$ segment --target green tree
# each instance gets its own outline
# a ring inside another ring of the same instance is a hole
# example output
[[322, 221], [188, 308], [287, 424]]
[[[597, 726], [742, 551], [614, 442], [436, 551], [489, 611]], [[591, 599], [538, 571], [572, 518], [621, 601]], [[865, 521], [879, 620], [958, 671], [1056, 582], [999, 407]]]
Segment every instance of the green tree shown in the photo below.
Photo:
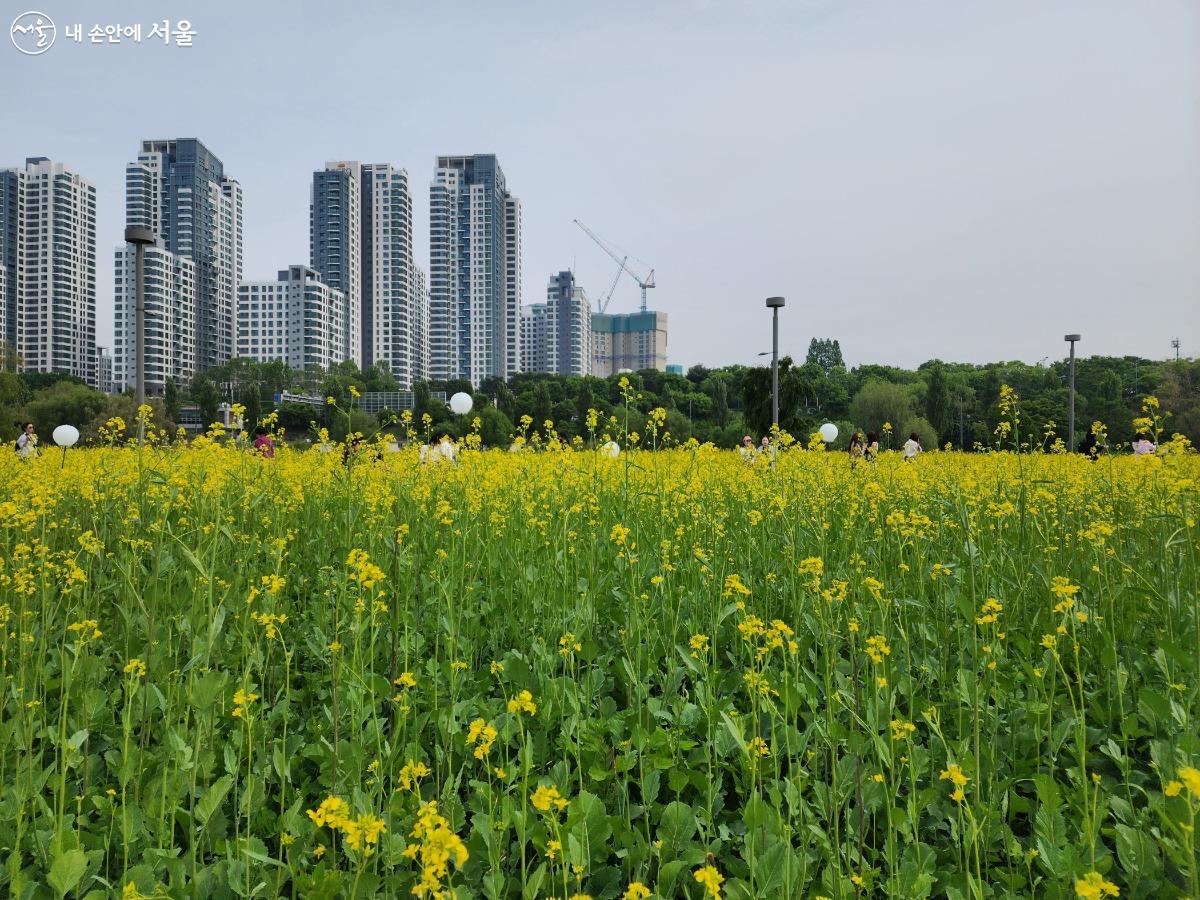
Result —
[[164, 393], [164, 406], [168, 416], [174, 421], [179, 419], [181, 401], [178, 386], [174, 378], [167, 378]]
[[712, 420], [720, 429], [728, 425], [730, 416], [728, 379], [721, 372], [710, 376], [712, 396]]
[[223, 398], [219, 387], [209, 375], [202, 373], [193, 377], [189, 393], [193, 402], [198, 406], [202, 423], [212, 423], [217, 421], [218, 408]]
[[836, 369], [844, 369], [845, 365], [840, 347], [839, 341], [835, 339], [819, 339], [815, 337], [811, 339], [806, 358], [806, 364], [811, 364], [819, 367], [823, 374], [828, 375]]
[[900, 385], [878, 380], [872, 380], [863, 385], [850, 404], [850, 419], [862, 430], [880, 433], [884, 423], [891, 423], [894, 435], [900, 434], [902, 429], [913, 417], [911, 396], [908, 390]]
[[936, 433], [933, 437], [935, 442], [940, 437], [946, 437], [950, 431], [950, 400], [949, 387], [944, 368], [940, 362], [934, 362], [928, 370], [927, 387], [924, 406], [926, 420]]
[[48, 439], [50, 432], [60, 424], [69, 424], [81, 429], [85, 426], [104, 408], [106, 396], [84, 385], [67, 381], [62, 381], [36, 393], [24, 410], [28, 420], [33, 421], [44, 442]]

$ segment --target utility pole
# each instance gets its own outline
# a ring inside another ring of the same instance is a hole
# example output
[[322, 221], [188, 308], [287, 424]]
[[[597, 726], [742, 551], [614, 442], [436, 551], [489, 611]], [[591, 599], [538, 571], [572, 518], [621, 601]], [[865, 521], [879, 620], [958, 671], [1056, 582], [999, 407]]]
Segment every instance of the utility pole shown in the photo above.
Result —
[[960, 451], [965, 450], [965, 445], [963, 411], [963, 396], [961, 390], [958, 395], [959, 407], [959, 424], [960, 438], [959, 447]]
[[1174, 350], [1175, 357], [1175, 361], [1178, 362], [1180, 361], [1180, 339], [1177, 337], [1171, 340], [1171, 345]]
[[1068, 449], [1072, 451], [1075, 447], [1075, 343], [1081, 339], [1081, 334], [1069, 334], [1064, 336], [1064, 340], [1070, 343], [1069, 376], [1069, 440]]
[[145, 333], [144, 323], [145, 305], [145, 246], [154, 243], [156, 239], [153, 232], [147, 228], [133, 226], [125, 228], [125, 241], [135, 246], [135, 392], [136, 402], [139, 407], [145, 403], [145, 349], [144, 345]]
[[766, 307], [772, 309], [773, 315], [772, 383], [772, 430], [778, 430], [779, 418], [779, 381], [778, 372], [779, 328], [779, 309], [785, 305], [785, 298], [780, 296], [766, 298]]

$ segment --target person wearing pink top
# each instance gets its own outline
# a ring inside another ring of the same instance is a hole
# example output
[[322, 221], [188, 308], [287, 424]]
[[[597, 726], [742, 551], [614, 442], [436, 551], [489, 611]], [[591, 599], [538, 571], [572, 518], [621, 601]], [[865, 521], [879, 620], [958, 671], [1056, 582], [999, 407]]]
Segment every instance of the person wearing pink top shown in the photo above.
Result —
[[275, 454], [275, 447], [272, 439], [269, 433], [265, 427], [260, 426], [255, 429], [255, 438], [253, 442], [253, 450], [265, 458], [273, 458]]

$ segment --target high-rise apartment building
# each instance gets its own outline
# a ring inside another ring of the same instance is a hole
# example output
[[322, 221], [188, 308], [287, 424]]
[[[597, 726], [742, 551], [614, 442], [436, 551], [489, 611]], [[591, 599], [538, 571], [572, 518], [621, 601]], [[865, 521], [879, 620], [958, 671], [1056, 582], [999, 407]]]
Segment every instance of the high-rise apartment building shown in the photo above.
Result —
[[[172, 253], [158, 245], [147, 245], [145, 251], [144, 330], [145, 334], [144, 379], [146, 396], [164, 396], [168, 380], [184, 386], [196, 373], [198, 345], [197, 334], [197, 265], [190, 257]], [[113, 389], [120, 393], [135, 385], [135, 250], [132, 246], [122, 245], [115, 250]]]
[[415, 300], [414, 323], [414, 366], [413, 381], [427, 381], [430, 377], [430, 318], [428, 280], [425, 270], [419, 265], [414, 264], [414, 294]]
[[27, 158], [25, 167], [0, 171], [0, 278], [5, 283], [0, 291], [0, 337], [15, 351], [26, 371], [70, 373], [95, 387], [98, 379], [96, 349], [96, 194], [94, 186], [64, 164], [41, 157]]
[[520, 320], [520, 372], [549, 372], [546, 354], [548, 343], [546, 335], [548, 312], [548, 303], [535, 303], [522, 306]]
[[346, 321], [342, 330], [343, 340], [342, 359], [352, 360], [361, 367], [365, 364], [362, 332], [364, 317], [363, 288], [364, 227], [363, 210], [363, 167], [359, 162], [326, 162], [325, 169], [314, 172], [310, 196], [310, 261], [323, 283], [344, 294]]
[[293, 265], [279, 272], [277, 281], [245, 282], [239, 286], [238, 321], [238, 355], [260, 362], [283, 360], [292, 368], [300, 370], [315, 367], [326, 370], [344, 359], [344, 329], [346, 321], [346, 298], [342, 292], [323, 283], [315, 270], [307, 266]]
[[[181, 380], [228, 362], [236, 350], [235, 310], [243, 263], [242, 237], [243, 205], [241, 185], [225, 175], [222, 162], [197, 138], [143, 141], [137, 160], [126, 166], [126, 225], [149, 228], [158, 238], [155, 247], [147, 247], [147, 279], [146, 394], [162, 394], [166, 376]], [[114, 374], [118, 390], [134, 382], [134, 257], [123, 245], [117, 249]], [[169, 358], [171, 342], [191, 339], [190, 361]], [[165, 283], [150, 285], [149, 276], [151, 250], [156, 249], [154, 265]], [[161, 371], [150, 373], [150, 357], [164, 359]], [[152, 312], [149, 299], [152, 289], [159, 295], [160, 307]], [[156, 335], [150, 328], [151, 315], [158, 316]], [[191, 312], [184, 311], [190, 299]]]
[[403, 388], [424, 376], [422, 330], [428, 315], [423, 311], [412, 247], [413, 231], [411, 191], [407, 171], [386, 163], [364, 164], [348, 161], [333, 161], [314, 173], [310, 206], [310, 262], [324, 283], [346, 295], [345, 357], [364, 367], [384, 362]]
[[590, 374], [592, 365], [591, 314], [589, 301], [583, 288], [577, 284], [573, 271], [563, 271], [550, 277], [547, 292], [548, 321], [547, 326], [547, 361], [555, 374], [584, 376]]
[[407, 171], [388, 164], [366, 164], [362, 171], [363, 289], [364, 362], [367, 366], [385, 362], [401, 387], [406, 390], [421, 377], [422, 325], [421, 297], [413, 255], [412, 200]]
[[605, 314], [595, 313], [591, 314], [592, 374], [603, 378], [624, 371], [638, 371], [644, 369], [655, 369], [665, 372], [667, 355], [667, 313], [646, 311], [626, 314]]
[[592, 348], [591, 315], [588, 298], [571, 271], [562, 271], [549, 278], [546, 302], [522, 306], [521, 325], [521, 370], [566, 375], [589, 375], [592, 370]]
[[24, 170], [14, 168], [0, 170], [0, 343], [4, 344], [8, 354], [15, 360], [17, 341], [17, 299], [19, 295], [19, 278], [24, 226], [22, 215], [24, 190]]
[[107, 394], [113, 393], [113, 359], [111, 354], [107, 352], [107, 348], [97, 346], [98, 377], [97, 390]]
[[506, 378], [520, 370], [521, 242], [521, 209], [519, 200], [507, 190], [506, 179], [494, 155], [440, 156], [430, 190], [430, 374], [433, 379], [464, 378], [477, 385], [490, 376]]

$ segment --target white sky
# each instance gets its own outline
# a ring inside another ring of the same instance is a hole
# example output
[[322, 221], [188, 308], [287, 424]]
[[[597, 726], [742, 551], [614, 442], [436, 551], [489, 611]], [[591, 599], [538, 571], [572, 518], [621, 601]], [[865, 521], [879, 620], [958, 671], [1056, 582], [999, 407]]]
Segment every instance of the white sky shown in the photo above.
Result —
[[[575, 217], [657, 270], [650, 306], [669, 312], [672, 363], [752, 363], [770, 344], [770, 320], [762, 298], [784, 294], [781, 349], [802, 356], [812, 335], [838, 337], [849, 363], [1060, 358], [1064, 332], [1082, 332], [1081, 354], [1169, 355], [1171, 337], [1181, 337], [1184, 355], [1200, 354], [1200, 4], [1186, 0], [807, 0], [547, 2], [174, 2], [31, 0], [60, 27], [56, 46], [37, 58], [0, 45], [0, 166], [41, 154], [67, 163], [97, 185], [99, 200], [99, 334], [111, 336], [112, 252], [124, 225], [123, 171], [144, 138], [200, 137], [245, 189], [245, 278], [269, 278], [287, 264], [308, 261], [308, 191], [312, 172], [330, 158], [393, 163], [408, 169], [414, 192], [417, 259], [427, 265], [428, 187], [437, 154], [495, 152], [524, 208], [524, 300], [541, 300], [550, 274], [572, 265], [593, 299], [608, 288], [616, 266], [571, 223]], [[197, 33], [194, 46], [75, 43], [62, 34], [66, 24], [148, 24], [163, 17], [189, 19]], [[609, 310], [636, 310], [638, 286], [624, 277]]]

